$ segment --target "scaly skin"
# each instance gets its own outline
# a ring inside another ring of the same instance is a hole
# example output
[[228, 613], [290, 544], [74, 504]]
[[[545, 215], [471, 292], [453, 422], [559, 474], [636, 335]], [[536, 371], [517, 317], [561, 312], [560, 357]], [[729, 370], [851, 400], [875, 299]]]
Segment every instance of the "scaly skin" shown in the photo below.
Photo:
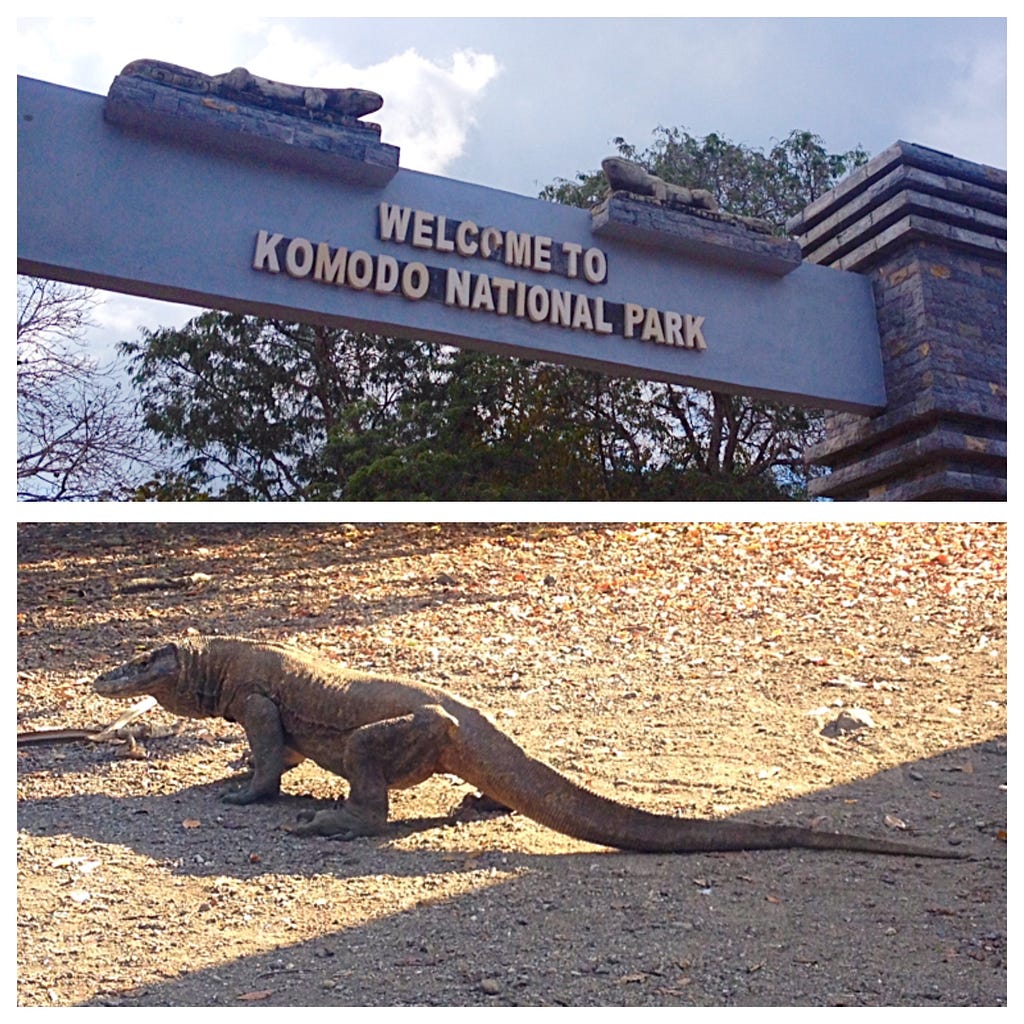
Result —
[[381, 833], [388, 821], [388, 790], [410, 787], [439, 772], [456, 774], [494, 800], [560, 832], [597, 844], [635, 851], [687, 852], [799, 847], [938, 858], [959, 858], [957, 854], [881, 839], [792, 827], [673, 817], [642, 811], [592, 793], [526, 753], [477, 709], [441, 689], [419, 682], [342, 669], [284, 645], [231, 638], [192, 638], [158, 648], [98, 677], [93, 684], [99, 694], [120, 699], [149, 693], [171, 712], [190, 717], [220, 717], [244, 725], [255, 767], [247, 786], [224, 797], [237, 805], [277, 797], [283, 772], [306, 758], [349, 780], [350, 796], [336, 808], [319, 812], [295, 832], [350, 838]]

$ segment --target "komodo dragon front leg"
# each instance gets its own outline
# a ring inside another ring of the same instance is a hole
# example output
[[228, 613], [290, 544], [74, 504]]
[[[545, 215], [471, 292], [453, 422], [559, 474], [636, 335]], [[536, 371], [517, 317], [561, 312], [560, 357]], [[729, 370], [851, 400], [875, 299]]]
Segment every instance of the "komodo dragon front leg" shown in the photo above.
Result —
[[304, 760], [304, 755], [287, 746], [279, 709], [273, 700], [259, 693], [254, 693], [245, 698], [241, 719], [250, 747], [252, 770], [241, 777], [249, 779], [244, 789], [227, 793], [222, 799], [227, 803], [243, 805], [262, 800], [272, 800], [279, 795], [281, 778], [284, 773]]
[[442, 759], [453, 729], [458, 728], [457, 720], [437, 704], [430, 704], [410, 714], [368, 724], [353, 731], [345, 742], [341, 774], [349, 781], [349, 796], [336, 807], [302, 816], [293, 833], [301, 836], [320, 835], [343, 839], [379, 834], [386, 829], [389, 807], [388, 790], [408, 788], [443, 770]]

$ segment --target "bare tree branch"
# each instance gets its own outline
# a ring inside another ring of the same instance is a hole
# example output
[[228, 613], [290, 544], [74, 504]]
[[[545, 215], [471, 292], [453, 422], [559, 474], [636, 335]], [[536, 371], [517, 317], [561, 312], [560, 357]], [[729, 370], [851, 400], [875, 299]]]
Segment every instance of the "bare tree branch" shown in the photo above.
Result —
[[84, 332], [92, 325], [91, 314], [96, 304], [93, 292], [47, 280], [19, 277], [17, 330], [18, 500], [91, 500], [123, 496], [129, 490], [140, 463], [151, 464], [156, 443], [148, 440], [136, 413], [134, 401], [124, 395], [112, 369], [100, 367], [80, 349]]

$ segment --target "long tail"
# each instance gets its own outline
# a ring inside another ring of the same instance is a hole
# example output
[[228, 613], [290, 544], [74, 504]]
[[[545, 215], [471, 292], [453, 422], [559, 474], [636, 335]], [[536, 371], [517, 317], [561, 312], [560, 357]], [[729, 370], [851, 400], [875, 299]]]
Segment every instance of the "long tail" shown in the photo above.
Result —
[[463, 717], [463, 727], [452, 729], [452, 744], [444, 767], [511, 808], [556, 831], [597, 844], [640, 852], [708, 852], [778, 848], [813, 848], [959, 860], [963, 855], [884, 839], [820, 831], [797, 827], [752, 824], [705, 819], [688, 819], [656, 814], [623, 804], [586, 790], [547, 764], [528, 755], [517, 744], [481, 716], [470, 722]]

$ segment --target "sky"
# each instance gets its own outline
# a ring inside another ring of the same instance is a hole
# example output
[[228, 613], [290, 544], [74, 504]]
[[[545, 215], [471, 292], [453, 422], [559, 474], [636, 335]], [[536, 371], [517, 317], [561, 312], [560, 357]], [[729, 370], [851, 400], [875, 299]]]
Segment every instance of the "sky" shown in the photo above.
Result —
[[[596, 170], [619, 136], [644, 149], [659, 126], [680, 127], [697, 136], [715, 132], [737, 143], [767, 149], [794, 129], [811, 130], [837, 153], [861, 144], [872, 155], [901, 139], [1002, 168], [1007, 167], [1006, 26], [1004, 19], [649, 18], [273, 18], [215, 13], [190, 14], [187, 2], [178, 4], [183, 17], [18, 18], [15, 50], [19, 74], [103, 95], [124, 65], [144, 56], [215, 75], [241, 65], [260, 76], [294, 84], [367, 87], [382, 94], [385, 107], [368, 119], [382, 124], [382, 141], [401, 147], [401, 166], [532, 196], [554, 180]], [[138, 326], [177, 326], [195, 311], [131, 297], [108, 298], [97, 311], [97, 349], [137, 335]], [[561, 4], [533, 5], [523, 0], [516, 9], [562, 10]]]

